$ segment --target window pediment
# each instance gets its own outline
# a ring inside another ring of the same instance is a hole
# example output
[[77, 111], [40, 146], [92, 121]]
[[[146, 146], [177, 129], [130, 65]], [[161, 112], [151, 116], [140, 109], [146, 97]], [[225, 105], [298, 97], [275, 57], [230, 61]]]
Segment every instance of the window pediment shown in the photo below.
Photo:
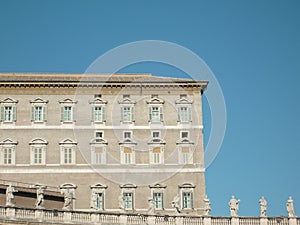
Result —
[[35, 138], [37, 139], [33, 139], [30, 143], [29, 141], [29, 145], [38, 145], [38, 144], [42, 145], [46, 145], [49, 143], [45, 140], [40, 138]]
[[43, 99], [39, 97], [34, 100], [30, 101], [30, 103], [37, 103], [44, 104], [48, 103], [48, 100], [43, 100]]
[[180, 188], [195, 188], [195, 185], [191, 183], [184, 183], [180, 185], [177, 186]]
[[175, 101], [176, 104], [191, 104], [194, 102], [192, 101], [191, 101], [185, 97], [183, 98], [181, 98]]
[[132, 105], [136, 103], [136, 102], [131, 99], [127, 97], [125, 98], [124, 98], [118, 101], [119, 104], [132, 104]]
[[133, 184], [124, 184], [119, 186], [121, 187], [119, 188], [127, 188], [128, 189], [137, 188], [137, 185]]
[[14, 141], [8, 138], [6, 139], [5, 140], [0, 142], [0, 145], [17, 145], [18, 143], [18, 141]]
[[180, 139], [180, 140], [176, 142], [176, 145], [185, 144], [194, 144], [194, 142], [191, 142], [189, 139], [185, 138], [184, 139]]
[[0, 101], [0, 103], [14, 104], [18, 103], [18, 100], [15, 100], [11, 98], [5, 98], [5, 99]]
[[103, 144], [107, 145], [108, 144], [107, 140], [106, 140], [102, 138], [93, 138], [95, 139], [91, 139], [93, 140], [89, 143], [94, 145], [97, 144]]
[[149, 144], [161, 144], [162, 145], [166, 144], [165, 140], [158, 138], [153, 138], [155, 139], [151, 139], [148, 143]]
[[78, 187], [74, 184], [70, 183], [65, 183], [63, 184], [58, 188], [63, 189], [75, 189]]
[[65, 98], [67, 99], [61, 100], [58, 102], [61, 104], [75, 104], [78, 102], [76, 101], [75, 101], [69, 98]]
[[64, 140], [60, 142], [59, 141], [59, 145], [77, 145], [77, 141], [74, 141], [70, 139], [66, 139]]
[[160, 189], [165, 188], [168, 186], [164, 184], [162, 184], [156, 183], [158, 184], [150, 185], [148, 186], [151, 188], [156, 188]]
[[104, 185], [100, 183], [96, 183], [98, 184], [91, 185], [90, 188], [93, 189], [105, 189], [109, 186]]
[[89, 101], [90, 104], [100, 105], [104, 105], [107, 104], [107, 101], [106, 101], [99, 97], [95, 98], [93, 101]]
[[147, 104], [164, 104], [165, 101], [158, 97], [153, 97], [155, 98], [151, 98], [148, 102], [147, 100]]
[[127, 144], [131, 145], [135, 145], [138, 143], [131, 139], [125, 139], [121, 141], [120, 140], [119, 145], [126, 145]]

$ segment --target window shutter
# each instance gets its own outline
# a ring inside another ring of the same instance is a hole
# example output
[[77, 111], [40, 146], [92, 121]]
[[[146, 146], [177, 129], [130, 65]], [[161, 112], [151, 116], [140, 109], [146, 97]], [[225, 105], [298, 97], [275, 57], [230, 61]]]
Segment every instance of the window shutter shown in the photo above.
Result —
[[1, 106], [0, 109], [0, 121], [3, 121], [4, 119], [4, 106]]
[[64, 106], [62, 106], [61, 109], [61, 119], [60, 119], [62, 123], [64, 120]]
[[123, 112], [124, 114], [124, 109], [125, 108], [121, 107], [121, 122], [123, 122], [124, 118]]
[[102, 108], [102, 118], [103, 122], [106, 122], [106, 108], [104, 105]]
[[161, 107], [159, 107], [160, 119], [162, 122], [163, 120], [163, 108]]
[[194, 208], [193, 205], [193, 193], [192, 191], [190, 196], [191, 196], [190, 202], [191, 200], [191, 208], [193, 209]]
[[187, 108], [188, 112], [188, 117], [189, 121], [192, 121], [191, 108], [192, 107], [189, 107]]
[[149, 121], [152, 121], [152, 107], [149, 107]]
[[77, 117], [77, 113], [76, 108], [75, 106], [71, 106], [71, 121], [75, 122]]
[[14, 123], [16, 120], [16, 106], [12, 106], [12, 112], [13, 116], [12, 114], [13, 118]]
[[92, 106], [91, 109], [91, 119], [92, 117], [91, 121], [94, 122], [95, 120], [95, 106]]
[[34, 121], [34, 115], [35, 107], [33, 105], [31, 108], [31, 121]]
[[43, 112], [43, 121], [47, 121], [47, 106], [45, 106], [42, 108]]
[[131, 109], [131, 121], [134, 122], [134, 107], [129, 108]]

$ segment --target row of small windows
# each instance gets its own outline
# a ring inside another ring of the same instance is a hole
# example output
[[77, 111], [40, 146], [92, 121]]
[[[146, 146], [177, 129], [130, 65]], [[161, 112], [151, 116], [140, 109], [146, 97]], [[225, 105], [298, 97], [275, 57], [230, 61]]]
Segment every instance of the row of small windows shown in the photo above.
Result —
[[[46, 101], [40, 98], [38, 98], [33, 101], [30, 101], [31, 105], [31, 121], [39, 123], [40, 122], [46, 122], [47, 118], [47, 105], [48, 101]], [[4, 101], [0, 101], [1, 105], [0, 110], [0, 120], [3, 122], [15, 122], [17, 113], [16, 107], [17, 101], [7, 97]], [[97, 97], [94, 101], [90, 102], [91, 106], [91, 117], [93, 122], [98, 123], [102, 123], [106, 121], [106, 106], [107, 102], [102, 99]], [[163, 107], [164, 101], [156, 97], [147, 102], [149, 105], [149, 122], [159, 122], [163, 121]], [[135, 102], [130, 99], [126, 97], [126, 98], [119, 102], [121, 111], [120, 114], [121, 122], [128, 123], [134, 122], [134, 106]], [[61, 104], [61, 122], [65, 123], [74, 122], [75, 120], [74, 112], [75, 110], [74, 106], [77, 102], [70, 99], [66, 99], [58, 102]], [[192, 122], [192, 112], [191, 102], [185, 98], [175, 103], [178, 104], [177, 111], [178, 109], [178, 122]]]
[[[42, 139], [37, 139], [30, 143], [30, 163], [34, 165], [46, 165], [46, 152], [48, 143]], [[95, 142], [91, 144], [91, 163], [96, 165], [107, 164], [107, 159], [108, 155], [107, 148], [107, 141], [101, 138], [97, 138]], [[1, 147], [0, 158], [0, 165], [15, 165], [16, 151], [17, 142], [14, 142], [9, 139], [5, 139], [7, 140], [0, 142]], [[68, 139], [60, 143], [60, 164], [76, 164], [76, 148], [77, 143]], [[135, 146], [130, 143], [120, 144], [120, 164], [136, 164], [136, 153]], [[164, 151], [165, 149], [163, 141], [159, 143], [151, 144], [149, 146], [149, 164], [164, 164]], [[178, 164], [193, 164], [193, 149], [191, 144], [187, 144], [184, 142], [177, 147], [178, 153]]]
[[[188, 209], [194, 209], [194, 190], [195, 186], [189, 184], [185, 184], [180, 187], [179, 194], [176, 196], [174, 198], [170, 205], [175, 208], [183, 210]], [[155, 210], [165, 210], [165, 203], [164, 194], [166, 187], [158, 184], [154, 186], [150, 186], [151, 190], [151, 198], [148, 199], [149, 204], [149, 208], [153, 208]], [[132, 187], [126, 188], [121, 188], [123, 189], [119, 198], [119, 208], [126, 210], [134, 210], [135, 194], [135, 189], [136, 187], [132, 185]], [[106, 186], [101, 187], [103, 188], [92, 189], [91, 202], [91, 208], [99, 210], [105, 210], [104, 201], [105, 203], [105, 192]]]

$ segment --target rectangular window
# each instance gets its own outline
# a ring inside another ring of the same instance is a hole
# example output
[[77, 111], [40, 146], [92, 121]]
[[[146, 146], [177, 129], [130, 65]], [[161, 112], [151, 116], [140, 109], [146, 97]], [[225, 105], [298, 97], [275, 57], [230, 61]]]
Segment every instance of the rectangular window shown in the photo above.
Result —
[[92, 162], [95, 164], [105, 164], [106, 162], [106, 155], [105, 148], [103, 147], [96, 147], [95, 145], [94, 150], [94, 151], [92, 155]]
[[187, 98], [187, 94], [180, 94], [180, 99], [185, 98]]
[[193, 162], [193, 152], [191, 152], [189, 147], [181, 147], [179, 161], [180, 159], [180, 164], [192, 164]]
[[152, 163], [155, 164], [161, 164], [163, 160], [162, 159], [162, 152], [160, 147], [156, 147], [152, 149]]
[[181, 134], [181, 139], [188, 139], [189, 138], [189, 134], [188, 131], [182, 131]]
[[13, 149], [11, 147], [7, 147], [3, 149], [3, 164], [7, 164], [6, 165], [12, 164], [12, 155]]
[[72, 161], [72, 157], [73, 149], [71, 148], [65, 147], [63, 151], [64, 151], [64, 164], [70, 164], [74, 163]]
[[43, 154], [42, 149], [43, 151], [42, 147], [35, 147], [33, 150], [33, 155], [34, 153], [33, 158], [33, 163], [36, 164], [42, 164], [42, 156]]
[[152, 134], [152, 138], [155, 139], [159, 138], [160, 136], [160, 132], [158, 131], [153, 131]]
[[191, 121], [191, 111], [190, 107], [179, 107], [179, 121], [182, 122], [187, 122]]
[[163, 193], [161, 192], [154, 192], [153, 194], [153, 198], [155, 206], [155, 209], [160, 210], [164, 209], [163, 208]]
[[41, 106], [34, 106], [33, 109], [33, 121], [38, 121], [36, 122], [44, 121], [43, 114], [44, 114], [43, 111], [43, 107]]
[[133, 193], [123, 193], [124, 201], [124, 206], [125, 210], [132, 210], [133, 208]]
[[153, 107], [150, 107], [150, 121], [153, 122], [159, 122], [163, 120], [162, 107], [155, 106], [151, 106]]
[[95, 137], [98, 138], [104, 138], [104, 132], [102, 131], [96, 131], [95, 133]]
[[122, 107], [121, 110], [121, 121], [124, 122], [133, 122], [133, 107], [125, 106], [127, 107]]
[[7, 122], [12, 122], [13, 120], [13, 111], [12, 106], [4, 106], [4, 121]]
[[124, 134], [124, 139], [131, 139], [132, 137], [131, 133], [132, 135], [132, 132], [130, 131], [125, 131]]
[[96, 122], [104, 122], [105, 118], [105, 108], [102, 106], [94, 106], [93, 109], [93, 121]]
[[62, 109], [62, 113], [61, 118], [62, 122], [73, 122], [73, 113], [72, 106], [63, 106]]
[[95, 205], [98, 210], [103, 210], [104, 208], [104, 194], [102, 193], [97, 193], [96, 196], [96, 200], [95, 204], [97, 205]]
[[191, 192], [182, 192], [182, 208], [185, 209], [192, 209], [193, 207], [193, 193]]

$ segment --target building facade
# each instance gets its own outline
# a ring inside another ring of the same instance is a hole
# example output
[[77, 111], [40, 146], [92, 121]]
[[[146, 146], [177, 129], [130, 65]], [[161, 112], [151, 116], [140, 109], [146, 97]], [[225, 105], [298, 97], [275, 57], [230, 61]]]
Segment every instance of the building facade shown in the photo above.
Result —
[[[153, 76], [149, 74], [125, 74], [103, 75], [67, 74], [0, 74], [0, 165], [1, 175], [0, 179], [12, 184], [19, 182], [45, 186], [58, 187], [56, 196], [65, 198], [61, 206], [68, 210], [93, 210], [109, 212], [146, 213], [161, 214], [181, 214], [200, 215], [204, 214], [205, 182], [202, 112], [202, 94], [208, 82]], [[26, 205], [26, 197], [15, 199], [16, 204]], [[50, 208], [58, 205], [45, 202], [44, 207]], [[0, 204], [5, 205], [4, 198], [0, 198]]]

